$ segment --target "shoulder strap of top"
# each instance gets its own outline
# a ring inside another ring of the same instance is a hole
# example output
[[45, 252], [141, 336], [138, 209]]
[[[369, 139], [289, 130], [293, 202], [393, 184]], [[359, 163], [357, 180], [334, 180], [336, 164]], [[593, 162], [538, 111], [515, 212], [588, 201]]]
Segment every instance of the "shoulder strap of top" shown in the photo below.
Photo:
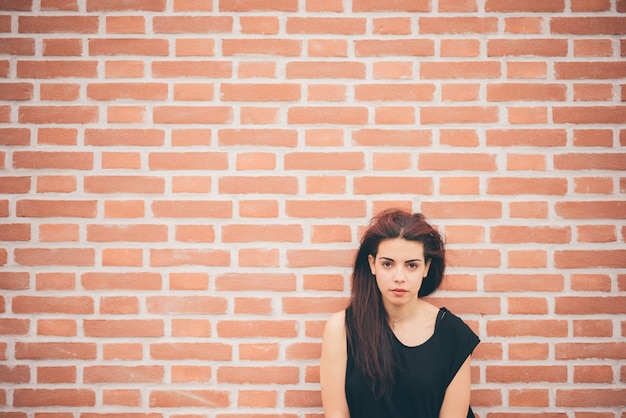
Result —
[[437, 315], [435, 326], [435, 330], [438, 327], [441, 321], [448, 312], [449, 312], [446, 307], [441, 307]]

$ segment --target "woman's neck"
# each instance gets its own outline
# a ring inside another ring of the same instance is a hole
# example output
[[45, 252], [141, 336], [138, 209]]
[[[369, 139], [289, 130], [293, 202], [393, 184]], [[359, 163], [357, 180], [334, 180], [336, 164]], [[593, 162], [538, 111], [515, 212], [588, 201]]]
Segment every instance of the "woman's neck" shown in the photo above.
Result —
[[416, 318], [417, 318], [420, 304], [419, 300], [416, 300], [412, 303], [408, 303], [400, 306], [396, 305], [386, 306], [385, 307], [389, 323], [392, 329], [394, 329], [401, 324], [409, 322]]

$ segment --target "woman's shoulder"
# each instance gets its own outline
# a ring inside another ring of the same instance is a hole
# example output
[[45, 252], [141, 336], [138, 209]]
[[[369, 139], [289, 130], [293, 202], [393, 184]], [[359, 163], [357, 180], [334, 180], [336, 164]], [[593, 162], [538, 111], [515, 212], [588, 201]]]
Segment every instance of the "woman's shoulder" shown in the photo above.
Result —
[[440, 311], [440, 317], [439, 322], [437, 326], [443, 331], [457, 335], [462, 335], [468, 338], [473, 339], [477, 339], [478, 337], [469, 325], [459, 316], [450, 311], [443, 306]]
[[342, 310], [331, 315], [327, 321], [325, 326], [325, 330], [332, 332], [345, 332], [345, 323], [346, 311]]
[[324, 328], [323, 339], [324, 344], [335, 349], [343, 348], [346, 344], [345, 312], [346, 311], [341, 311], [332, 315], [327, 321]]

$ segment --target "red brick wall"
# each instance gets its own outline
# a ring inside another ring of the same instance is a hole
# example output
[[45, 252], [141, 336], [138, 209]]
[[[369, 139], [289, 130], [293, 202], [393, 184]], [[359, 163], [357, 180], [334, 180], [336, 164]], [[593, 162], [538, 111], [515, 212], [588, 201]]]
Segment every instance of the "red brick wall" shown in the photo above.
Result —
[[626, 417], [626, 202], [626, 59], [626, 0], [0, 0], [0, 289], [0, 416], [33, 418], [152, 417], [156, 418], [321, 417], [318, 365], [322, 325], [330, 313], [344, 308], [349, 291], [350, 265], [362, 228], [373, 214], [392, 205], [425, 213], [447, 237], [450, 267], [445, 285], [433, 300], [462, 316], [483, 338], [473, 364], [473, 402], [480, 418], [523, 417], [618, 418]]

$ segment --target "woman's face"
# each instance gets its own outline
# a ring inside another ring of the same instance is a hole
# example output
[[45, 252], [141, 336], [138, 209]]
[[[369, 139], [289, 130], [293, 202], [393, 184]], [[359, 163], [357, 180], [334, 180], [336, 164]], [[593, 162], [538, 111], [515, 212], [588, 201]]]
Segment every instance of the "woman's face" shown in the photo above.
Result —
[[376, 256], [369, 255], [368, 259], [371, 271], [376, 277], [377, 284], [383, 298], [384, 304], [401, 305], [409, 301], [417, 300], [419, 290], [430, 266], [430, 260], [425, 262], [423, 243], [398, 238], [381, 241]]

